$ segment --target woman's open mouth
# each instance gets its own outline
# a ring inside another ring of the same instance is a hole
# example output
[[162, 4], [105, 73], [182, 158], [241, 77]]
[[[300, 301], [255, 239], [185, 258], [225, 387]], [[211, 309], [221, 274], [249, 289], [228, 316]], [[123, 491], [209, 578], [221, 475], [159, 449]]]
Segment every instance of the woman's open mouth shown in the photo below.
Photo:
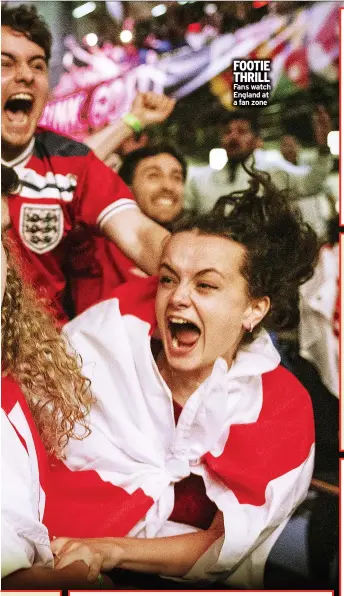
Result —
[[177, 353], [183, 354], [192, 350], [196, 346], [201, 334], [201, 330], [197, 325], [190, 321], [181, 317], [170, 316], [172, 317], [168, 317], [168, 326], [170, 343], [173, 351]]
[[34, 99], [32, 95], [27, 93], [18, 93], [11, 96], [6, 102], [4, 108], [5, 113], [7, 117], [10, 122], [16, 125], [27, 125], [31, 114], [34, 102]]

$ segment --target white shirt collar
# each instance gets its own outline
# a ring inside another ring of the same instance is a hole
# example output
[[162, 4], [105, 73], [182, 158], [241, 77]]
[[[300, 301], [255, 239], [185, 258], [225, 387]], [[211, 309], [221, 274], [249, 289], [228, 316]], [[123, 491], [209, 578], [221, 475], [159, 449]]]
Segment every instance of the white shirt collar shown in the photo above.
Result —
[[32, 155], [35, 141], [35, 137], [33, 137], [30, 142], [27, 148], [18, 156], [14, 159], [10, 161], [5, 161], [2, 157], [1, 160], [1, 164], [6, 166], [10, 168], [14, 168], [18, 166], [24, 166], [28, 162]]

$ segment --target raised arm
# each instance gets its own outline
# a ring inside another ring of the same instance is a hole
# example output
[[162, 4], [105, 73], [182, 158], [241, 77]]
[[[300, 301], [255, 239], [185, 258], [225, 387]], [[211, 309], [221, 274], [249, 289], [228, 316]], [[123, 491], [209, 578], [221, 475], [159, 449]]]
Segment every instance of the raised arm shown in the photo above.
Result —
[[124, 254], [135, 262], [139, 268], [148, 274], [156, 274], [158, 269], [158, 265], [164, 242], [170, 236], [169, 232], [142, 213], [142, 211], [138, 209], [129, 209], [116, 213], [104, 223], [102, 230], [105, 235], [121, 248]]
[[[175, 104], [175, 100], [164, 95], [152, 92], [138, 93], [132, 104], [130, 114], [136, 119], [138, 128], [142, 130], [148, 126], [161, 123], [170, 115], [174, 108]], [[116, 152], [123, 142], [134, 134], [134, 129], [129, 120], [125, 118], [118, 120], [86, 138], [85, 142], [103, 162], [110, 157], [112, 153]]]

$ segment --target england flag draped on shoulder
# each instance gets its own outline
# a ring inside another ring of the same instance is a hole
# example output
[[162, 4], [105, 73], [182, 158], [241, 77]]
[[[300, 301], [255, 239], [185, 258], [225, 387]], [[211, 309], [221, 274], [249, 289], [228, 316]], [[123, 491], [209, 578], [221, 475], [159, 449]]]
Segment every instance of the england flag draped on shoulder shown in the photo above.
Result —
[[[230, 370], [222, 358], [217, 358], [211, 375], [188, 400], [175, 427], [171, 392], [161, 376], [151, 353], [150, 340], [155, 328], [154, 301], [157, 283], [155, 277], [122, 285], [111, 298], [92, 307], [64, 327], [70, 341], [83, 360], [83, 372], [91, 380], [93, 392], [97, 400], [91, 414], [92, 433], [82, 441], [71, 440], [65, 464], [56, 462], [52, 473], [53, 495], [48, 495], [45, 520], [52, 534], [79, 537], [115, 536], [160, 537], [198, 530], [169, 520], [174, 504], [174, 484], [193, 473], [203, 478], [207, 495], [224, 515], [225, 536], [212, 545], [186, 576], [186, 580], [226, 580], [249, 587], [261, 587], [266, 557], [287, 519], [306, 495], [313, 469], [314, 433], [311, 402], [307, 392], [291, 374], [279, 365], [279, 357], [266, 332], [262, 331], [253, 343], [240, 349]], [[83, 470], [80, 474], [73, 475], [69, 470]], [[54, 507], [54, 498], [58, 500], [59, 506]], [[55, 493], [60, 484], [60, 494]]]

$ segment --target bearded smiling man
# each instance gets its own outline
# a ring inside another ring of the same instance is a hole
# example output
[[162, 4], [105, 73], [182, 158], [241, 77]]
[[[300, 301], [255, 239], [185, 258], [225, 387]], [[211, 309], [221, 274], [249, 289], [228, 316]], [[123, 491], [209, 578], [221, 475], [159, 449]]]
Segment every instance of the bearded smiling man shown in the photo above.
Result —
[[[119, 171], [119, 175], [131, 190], [140, 208], [145, 215], [168, 230], [171, 230], [173, 224], [184, 211], [184, 188], [187, 170], [186, 162], [183, 156], [172, 146], [168, 144], [158, 144], [138, 149], [126, 155]], [[134, 263], [123, 254], [119, 248], [105, 238], [99, 236], [82, 243], [79, 252], [75, 252], [70, 274], [73, 303], [77, 314], [101, 300], [107, 299], [118, 285], [142, 275], [142, 271], [138, 270]]]
[[2, 163], [15, 168], [21, 183], [20, 193], [10, 198], [9, 208], [12, 223], [11, 236], [17, 246], [25, 277], [47, 298], [62, 323], [68, 318], [64, 309], [66, 283], [65, 272], [75, 249], [71, 234], [79, 228], [91, 229], [93, 235], [102, 233], [119, 246], [121, 250], [148, 274], [155, 273], [163, 241], [169, 233], [142, 213], [128, 188], [116, 174], [101, 162], [87, 146], [37, 126], [48, 97], [48, 62], [50, 57], [52, 37], [49, 30], [33, 5], [12, 6], [4, 4], [1, 9], [2, 33]]
[[184, 188], [187, 166], [184, 158], [173, 146], [166, 144], [152, 146], [138, 149], [126, 156], [118, 173], [131, 189], [137, 202], [144, 213], [156, 222], [170, 230], [175, 219], [184, 211]]

